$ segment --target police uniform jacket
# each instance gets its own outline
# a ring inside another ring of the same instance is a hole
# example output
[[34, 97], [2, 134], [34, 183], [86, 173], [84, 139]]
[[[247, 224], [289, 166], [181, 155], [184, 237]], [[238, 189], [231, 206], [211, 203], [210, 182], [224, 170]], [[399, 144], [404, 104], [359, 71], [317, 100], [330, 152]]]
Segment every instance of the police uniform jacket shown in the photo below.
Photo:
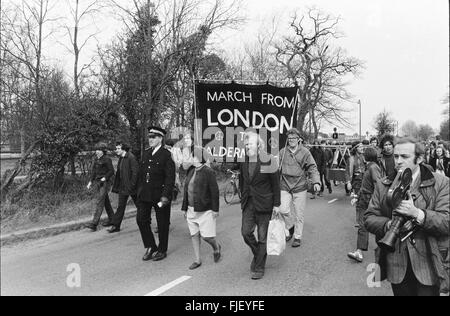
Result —
[[153, 156], [153, 150], [149, 149], [144, 152], [143, 161], [140, 165], [140, 169], [138, 175], [138, 183], [137, 196], [140, 201], [154, 203], [159, 203], [163, 197], [167, 201], [171, 201], [175, 183], [175, 164], [172, 159], [170, 151], [162, 147]]

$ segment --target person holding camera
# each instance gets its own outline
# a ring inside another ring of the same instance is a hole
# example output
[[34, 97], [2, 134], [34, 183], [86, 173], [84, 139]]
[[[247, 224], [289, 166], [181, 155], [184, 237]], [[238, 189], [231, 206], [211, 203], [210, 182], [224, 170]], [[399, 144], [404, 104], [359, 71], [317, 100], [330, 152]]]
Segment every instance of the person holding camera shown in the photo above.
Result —
[[[394, 180], [398, 176], [383, 178], [376, 186], [367, 211], [364, 216], [366, 229], [375, 235], [379, 247], [376, 252], [381, 272], [381, 280], [387, 279], [391, 284], [394, 296], [437, 296], [441, 293], [449, 293], [449, 287], [449, 179], [439, 174], [434, 173], [431, 168], [423, 163], [425, 150], [423, 146], [413, 138], [402, 138], [397, 141], [394, 152], [396, 168], [397, 172], [402, 172], [408, 168], [412, 171], [412, 179], [410, 189], [407, 193], [407, 199], [396, 201], [389, 200], [389, 191]], [[391, 252], [386, 250], [383, 246], [383, 238], [390, 229], [396, 217], [402, 217], [415, 228], [412, 235], [408, 239], [404, 234], [411, 231], [409, 225], [402, 226], [394, 244], [395, 251]], [[392, 209], [389, 205], [395, 204], [400, 202], [398, 207]]]

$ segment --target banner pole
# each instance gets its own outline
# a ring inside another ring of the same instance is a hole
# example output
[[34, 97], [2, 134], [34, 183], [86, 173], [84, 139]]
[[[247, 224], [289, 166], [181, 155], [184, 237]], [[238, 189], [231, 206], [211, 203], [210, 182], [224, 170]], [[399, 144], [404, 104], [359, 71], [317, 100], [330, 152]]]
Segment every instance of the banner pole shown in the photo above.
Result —
[[[299, 99], [299, 88], [297, 88], [296, 99], [296, 100], [293, 112], [291, 118], [291, 126], [293, 126], [293, 122], [296, 111], [298, 107]], [[281, 170], [282, 165], [284, 161], [286, 153], [286, 149], [288, 142], [288, 138], [286, 138], [284, 149], [283, 156], [280, 162], [279, 170]]]
[[197, 103], [196, 84], [197, 81], [194, 76], [192, 78], [193, 82], [194, 100], [194, 137], [196, 137], [195, 142], [194, 144], [198, 146], [202, 146], [204, 145], [200, 142], [199, 135], [200, 137], [198, 122], [198, 114]]

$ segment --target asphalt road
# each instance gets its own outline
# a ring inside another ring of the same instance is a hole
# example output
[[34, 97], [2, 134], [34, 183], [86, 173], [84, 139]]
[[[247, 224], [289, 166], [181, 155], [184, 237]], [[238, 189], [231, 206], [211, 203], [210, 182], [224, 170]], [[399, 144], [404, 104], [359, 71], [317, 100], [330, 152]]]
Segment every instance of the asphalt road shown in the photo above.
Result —
[[381, 287], [369, 287], [366, 282], [371, 273], [367, 271], [368, 265], [373, 262], [374, 239], [371, 235], [370, 248], [366, 254], [364, 263], [356, 264], [345, 255], [356, 246], [355, 212], [341, 186], [335, 189], [335, 193], [308, 201], [302, 247], [295, 249], [289, 246], [281, 257], [269, 257], [264, 280], [251, 281], [249, 267], [251, 260], [250, 251], [243, 241], [240, 233], [241, 221], [241, 212], [238, 204], [229, 206], [223, 205], [218, 223], [218, 239], [223, 247], [223, 259], [217, 264], [213, 263], [212, 251], [208, 244], [202, 243], [203, 266], [192, 272], [188, 268], [193, 261], [193, 252], [187, 226], [180, 211], [173, 209], [168, 258], [160, 262], [145, 262], [141, 260], [144, 251], [138, 229], [134, 219], [125, 220], [121, 233], [110, 235], [104, 229], [95, 233], [80, 231], [18, 245], [3, 247], [1, 251], [1, 295], [50, 295], [77, 296], [92, 295], [133, 296], [156, 295], [183, 296], [277, 296], [343, 295], [382, 296], [391, 295], [390, 285], [382, 282]]

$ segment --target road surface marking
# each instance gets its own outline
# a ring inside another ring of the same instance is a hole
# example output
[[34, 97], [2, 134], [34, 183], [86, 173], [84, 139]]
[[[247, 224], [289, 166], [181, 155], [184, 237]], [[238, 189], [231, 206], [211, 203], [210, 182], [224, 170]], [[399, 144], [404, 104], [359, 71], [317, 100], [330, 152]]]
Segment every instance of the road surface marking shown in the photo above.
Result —
[[328, 204], [331, 204], [337, 201], [338, 201], [338, 199], [334, 199], [330, 201], [329, 200]]
[[174, 287], [192, 278], [190, 277], [192, 276], [184, 276], [168, 284], [161, 287], [160, 288], [145, 295], [146, 296], [150, 297], [151, 296], [158, 296], [169, 290]]

